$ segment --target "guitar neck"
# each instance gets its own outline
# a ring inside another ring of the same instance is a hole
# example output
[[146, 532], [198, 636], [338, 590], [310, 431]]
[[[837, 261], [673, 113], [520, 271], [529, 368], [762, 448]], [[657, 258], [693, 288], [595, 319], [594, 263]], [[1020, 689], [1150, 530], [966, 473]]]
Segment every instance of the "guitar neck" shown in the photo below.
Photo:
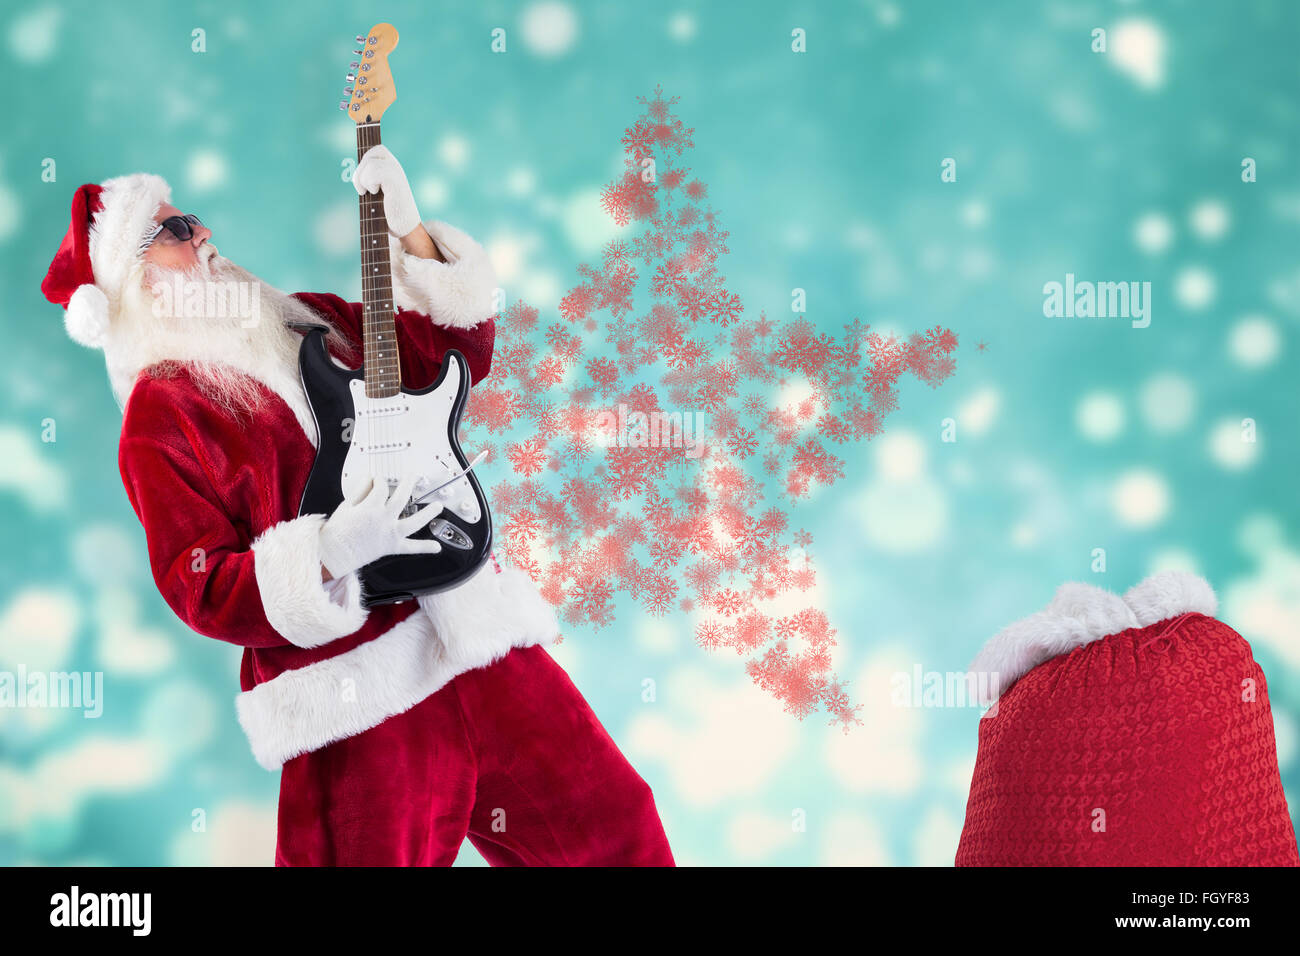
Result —
[[[402, 385], [394, 315], [387, 223], [384, 211], [383, 192], [359, 195], [363, 305], [364, 384], [366, 396], [374, 398], [389, 397], [399, 393]], [[358, 163], [368, 150], [380, 144], [380, 125], [377, 121], [357, 125], [357, 157]]]

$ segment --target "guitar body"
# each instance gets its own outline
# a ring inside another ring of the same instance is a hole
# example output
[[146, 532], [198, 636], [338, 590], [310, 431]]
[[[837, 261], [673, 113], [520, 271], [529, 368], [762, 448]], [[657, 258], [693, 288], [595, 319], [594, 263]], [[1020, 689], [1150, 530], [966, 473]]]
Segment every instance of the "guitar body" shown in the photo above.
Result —
[[365, 607], [393, 603], [454, 587], [475, 572], [488, 559], [493, 541], [489, 506], [457, 440], [457, 432], [471, 384], [468, 365], [462, 353], [453, 349], [446, 354], [438, 379], [425, 390], [401, 389], [391, 396], [367, 397], [363, 369], [341, 368], [329, 354], [323, 330], [315, 329], [306, 334], [298, 354], [302, 384], [317, 425], [319, 444], [298, 513], [331, 515], [340, 502], [372, 478], [393, 488], [401, 478], [414, 472], [418, 477], [408, 512], [423, 495], [430, 521], [410, 537], [439, 540], [442, 549], [436, 554], [396, 555], [380, 559], [359, 570]]

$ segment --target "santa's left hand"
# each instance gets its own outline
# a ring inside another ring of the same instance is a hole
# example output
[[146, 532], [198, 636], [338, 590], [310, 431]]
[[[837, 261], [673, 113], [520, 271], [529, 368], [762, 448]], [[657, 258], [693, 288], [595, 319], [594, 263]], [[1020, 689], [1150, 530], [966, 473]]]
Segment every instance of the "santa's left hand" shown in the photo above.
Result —
[[399, 238], [408, 235], [422, 223], [410, 185], [402, 168], [394, 155], [385, 147], [381, 145], [373, 147], [365, 153], [353, 173], [353, 183], [359, 195], [373, 194], [382, 188], [384, 197], [384, 209], [390, 233]]

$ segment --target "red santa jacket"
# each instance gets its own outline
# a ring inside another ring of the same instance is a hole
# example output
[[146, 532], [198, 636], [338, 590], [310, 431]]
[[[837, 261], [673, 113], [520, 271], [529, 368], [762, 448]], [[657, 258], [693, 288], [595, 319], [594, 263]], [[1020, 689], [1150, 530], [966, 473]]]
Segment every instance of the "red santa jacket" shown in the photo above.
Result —
[[[461, 587], [414, 602], [363, 608], [356, 574], [323, 585], [317, 535], [326, 516], [296, 514], [315, 453], [316, 427], [298, 381], [280, 371], [245, 368], [268, 393], [255, 422], [239, 421], [203, 396], [183, 367], [164, 376], [147, 367], [137, 373], [126, 403], [118, 461], [127, 494], [145, 530], [152, 572], [162, 596], [181, 620], [198, 633], [244, 647], [237, 714], [259, 763], [275, 770], [291, 757], [359, 733], [417, 704], [463, 671], [486, 665], [516, 646], [552, 643], [559, 631], [555, 615], [526, 574], [493, 559]], [[481, 248], [460, 231], [439, 222], [425, 224], [451, 262], [421, 260], [394, 249], [394, 296], [403, 381], [414, 389], [432, 384], [446, 350], [457, 347], [466, 357], [475, 383], [489, 374], [495, 330], [489, 307], [491, 273]], [[300, 293], [296, 297], [341, 328], [357, 351], [337, 358], [357, 365], [362, 307], [333, 295]]]

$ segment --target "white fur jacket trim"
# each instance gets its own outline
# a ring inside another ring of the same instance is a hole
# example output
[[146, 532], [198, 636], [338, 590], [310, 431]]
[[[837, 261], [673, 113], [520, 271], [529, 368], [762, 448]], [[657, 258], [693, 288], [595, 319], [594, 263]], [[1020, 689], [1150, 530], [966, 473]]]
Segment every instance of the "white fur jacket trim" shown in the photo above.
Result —
[[1202, 577], [1186, 572], [1170, 571], [1153, 574], [1121, 596], [1092, 585], [1069, 581], [1061, 586], [1045, 609], [1007, 626], [988, 641], [971, 665], [971, 673], [992, 678], [978, 683], [988, 689], [983, 703], [991, 704], [1018, 679], [1043, 662], [1090, 643], [1131, 628], [1145, 627], [1189, 612], [1213, 616], [1217, 610], [1217, 599], [1211, 587]]
[[258, 762], [268, 770], [277, 770], [289, 759], [372, 728], [391, 716], [405, 712], [463, 672], [491, 664], [516, 647], [552, 644], [560, 634], [554, 610], [540, 595], [529, 577], [519, 569], [504, 567], [498, 573], [490, 560], [476, 575], [452, 591], [418, 599], [425, 613], [414, 613], [383, 634], [342, 654], [284, 673], [237, 696], [235, 709]]

